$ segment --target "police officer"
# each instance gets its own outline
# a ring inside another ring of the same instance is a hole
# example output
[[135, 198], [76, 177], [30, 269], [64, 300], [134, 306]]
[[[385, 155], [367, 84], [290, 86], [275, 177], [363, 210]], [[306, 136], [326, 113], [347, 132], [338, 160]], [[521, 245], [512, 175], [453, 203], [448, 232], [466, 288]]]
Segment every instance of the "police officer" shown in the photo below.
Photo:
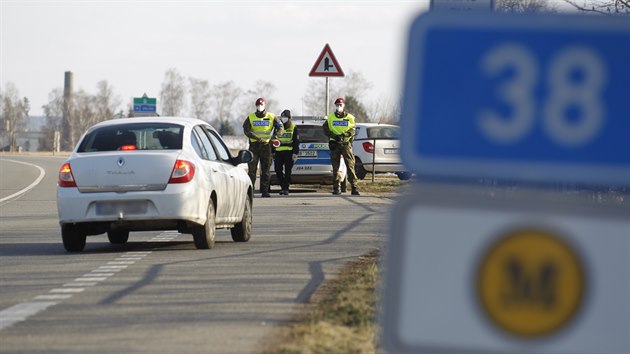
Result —
[[283, 127], [281, 121], [271, 113], [267, 112], [264, 98], [258, 98], [255, 102], [256, 108], [256, 112], [250, 113], [245, 120], [243, 124], [243, 129], [244, 133], [249, 139], [249, 149], [253, 155], [253, 160], [248, 163], [248, 173], [253, 185], [255, 183], [258, 163], [260, 161], [261, 168], [260, 177], [260, 189], [262, 197], [270, 197], [269, 191], [270, 185], [270, 174], [272, 155], [271, 144], [276, 140], [279, 135], [283, 134]]
[[284, 195], [288, 195], [291, 182], [291, 174], [294, 163], [297, 159], [299, 148], [299, 135], [297, 127], [291, 120], [291, 112], [288, 110], [284, 110], [281, 114], [280, 120], [283, 122], [284, 133], [278, 137], [279, 142], [279, 146], [275, 148], [274, 163], [274, 169], [282, 190], [279, 194]]
[[351, 195], [360, 195], [357, 186], [357, 178], [355, 172], [355, 160], [352, 147], [352, 143], [355, 133], [355, 117], [345, 111], [345, 100], [339, 97], [335, 102], [336, 110], [328, 115], [326, 121], [323, 125], [324, 132], [329, 138], [329, 143], [331, 162], [333, 169], [334, 180], [333, 193], [335, 195], [341, 194], [340, 189], [340, 179], [338, 173], [342, 156], [347, 167], [348, 179], [351, 185]]

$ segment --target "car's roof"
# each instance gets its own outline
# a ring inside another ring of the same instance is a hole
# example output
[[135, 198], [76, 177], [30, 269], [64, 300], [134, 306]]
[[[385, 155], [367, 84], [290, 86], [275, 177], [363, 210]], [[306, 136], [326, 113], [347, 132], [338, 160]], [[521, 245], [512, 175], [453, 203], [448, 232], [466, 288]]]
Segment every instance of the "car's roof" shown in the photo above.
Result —
[[398, 125], [389, 124], [381, 123], [372, 123], [362, 122], [359, 122], [355, 123], [356, 126], [371, 127], [381, 126], [386, 127], [398, 127]]
[[300, 125], [320, 125], [320, 126], [326, 121], [326, 117], [322, 116], [293, 116], [291, 119], [293, 123], [299, 126]]
[[177, 124], [192, 127], [201, 124], [210, 124], [207, 122], [196, 118], [182, 117], [133, 117], [129, 118], [122, 118], [109, 120], [98, 123], [93, 126], [96, 127], [101, 127], [105, 126], [125, 124], [140, 123], [164, 123]]

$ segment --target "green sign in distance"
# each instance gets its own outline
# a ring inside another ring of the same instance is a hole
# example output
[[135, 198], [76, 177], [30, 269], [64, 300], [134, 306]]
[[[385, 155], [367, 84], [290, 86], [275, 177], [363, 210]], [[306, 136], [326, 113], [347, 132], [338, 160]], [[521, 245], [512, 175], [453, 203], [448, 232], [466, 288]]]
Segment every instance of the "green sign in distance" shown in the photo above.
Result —
[[151, 105], [156, 105], [156, 98], [142, 97], [134, 97], [133, 100], [133, 104], [136, 105], [148, 104]]

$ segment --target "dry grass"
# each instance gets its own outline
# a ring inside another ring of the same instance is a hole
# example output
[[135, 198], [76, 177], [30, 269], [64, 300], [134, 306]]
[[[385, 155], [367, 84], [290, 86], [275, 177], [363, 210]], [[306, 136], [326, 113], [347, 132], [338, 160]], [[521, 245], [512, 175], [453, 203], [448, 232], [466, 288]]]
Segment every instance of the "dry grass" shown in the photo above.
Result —
[[375, 291], [377, 279], [377, 264], [378, 252], [374, 251], [346, 265], [337, 278], [324, 284], [320, 290], [313, 298], [313, 303], [308, 306], [306, 313], [301, 314], [294, 325], [286, 329], [273, 340], [264, 353], [269, 354], [303, 354], [336, 353], [376, 353], [376, 335], [375, 312], [376, 300]]

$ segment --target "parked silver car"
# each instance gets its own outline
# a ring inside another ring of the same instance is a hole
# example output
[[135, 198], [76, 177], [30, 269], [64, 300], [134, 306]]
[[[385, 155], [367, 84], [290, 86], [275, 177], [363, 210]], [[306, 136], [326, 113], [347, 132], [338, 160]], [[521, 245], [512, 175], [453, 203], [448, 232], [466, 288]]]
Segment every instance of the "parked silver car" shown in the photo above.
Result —
[[353, 151], [356, 159], [355, 170], [356, 174], [359, 179], [364, 179], [367, 174], [373, 171], [376, 173], [395, 173], [402, 180], [407, 180], [412, 176], [411, 172], [407, 171], [401, 162], [400, 157], [400, 127], [396, 125], [371, 123], [356, 123], [356, 133], [353, 145]]
[[67, 251], [80, 251], [85, 248], [86, 236], [106, 233], [111, 244], [120, 244], [128, 241], [130, 231], [177, 230], [182, 233], [191, 233], [196, 247], [202, 249], [213, 248], [216, 228], [230, 228], [233, 241], [244, 242], [250, 240], [252, 227], [252, 204], [253, 186], [245, 170], [240, 164], [252, 161], [251, 151], [242, 150], [233, 158], [218, 132], [205, 122], [197, 119], [172, 117], [152, 117], [148, 118], [124, 118], [99, 123], [89, 129], [80, 140], [70, 157], [60, 169], [57, 192], [57, 204], [63, 244]]

